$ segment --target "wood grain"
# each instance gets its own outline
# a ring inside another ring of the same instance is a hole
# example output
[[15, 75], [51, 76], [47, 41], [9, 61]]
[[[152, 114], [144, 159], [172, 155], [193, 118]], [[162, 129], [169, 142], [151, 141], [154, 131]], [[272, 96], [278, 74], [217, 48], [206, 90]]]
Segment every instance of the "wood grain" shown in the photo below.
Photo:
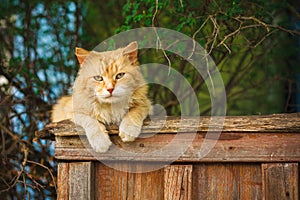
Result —
[[[168, 117], [164, 120], [160, 119], [150, 121], [146, 120], [142, 131], [144, 134], [161, 133], [176, 133], [193, 131], [194, 132], [206, 133], [209, 129], [210, 131], [235, 132], [279, 132], [281, 133], [286, 132], [291, 133], [296, 132], [300, 133], [300, 113], [295, 113], [291, 114], [280, 114], [260, 116], [226, 116], [223, 124], [223, 117], [210, 117], [206, 116], [196, 117]], [[37, 137], [54, 140], [55, 136], [63, 136], [84, 135], [84, 132], [81, 127], [75, 126], [74, 123], [68, 120], [65, 120], [60, 122], [48, 124], [44, 129], [36, 132]], [[107, 127], [113, 135], [118, 133], [118, 127], [113, 125]]]
[[58, 167], [57, 184], [58, 185], [57, 192], [57, 199], [60, 200], [64, 200], [68, 199], [69, 195], [69, 163], [61, 162], [59, 164], [58, 162]]
[[[186, 140], [182, 139], [174, 143], [173, 147], [161, 153], [158, 150], [162, 149], [168, 145], [170, 141], [174, 138], [175, 134], [158, 134], [149, 138], [140, 138], [131, 143], [125, 143], [121, 142], [118, 136], [110, 136], [114, 144], [108, 152], [97, 154], [92, 150], [84, 136], [57, 137], [55, 149], [55, 158], [65, 160], [123, 160], [146, 161], [163, 161], [172, 160], [178, 162], [296, 162], [300, 161], [300, 134], [296, 133], [291, 134], [289, 133], [222, 133], [215, 145], [205, 157], [199, 154], [201, 146], [204, 141], [205, 135], [198, 133], [192, 141], [186, 135]], [[179, 156], [173, 152], [183, 145], [186, 145], [190, 142], [187, 149]], [[132, 155], [126, 153], [126, 151], [137, 153]], [[121, 148], [125, 151], [120, 151]]]
[[259, 164], [254, 165], [250, 164], [231, 164], [227, 163], [223, 164], [217, 163], [215, 164], [200, 164], [194, 165], [193, 174], [193, 199], [204, 199], [208, 200], [223, 199], [262, 199], [261, 178], [261, 169]]
[[71, 200], [76, 199], [89, 200], [93, 200], [95, 191], [94, 186], [94, 163], [92, 162], [71, 162], [73, 163], [69, 163], [68, 181], [69, 189], [69, 199]]
[[[116, 134], [110, 135], [114, 144], [108, 152], [101, 154], [95, 154], [87, 141], [83, 130], [67, 120], [61, 122], [50, 124], [41, 131], [37, 132], [37, 135], [42, 137], [55, 137], [55, 155], [57, 159], [68, 160], [124, 160], [147, 161], [165, 161], [190, 162], [298, 162], [300, 158], [300, 113], [293, 114], [280, 114], [264, 116], [256, 116], [226, 117], [221, 135], [221, 124], [213, 124], [211, 127], [212, 132], [206, 133], [212, 119], [215, 122], [219, 122], [221, 117], [203, 117], [199, 118], [191, 117], [184, 117], [183, 119], [176, 117], [167, 117], [165, 122], [162, 120], [146, 121], [141, 137], [134, 142], [124, 144]], [[204, 141], [216, 143], [207, 155], [200, 154]], [[110, 129], [112, 133], [118, 133], [117, 127], [111, 125]], [[133, 152], [137, 155], [129, 155], [123, 152]], [[178, 155], [178, 148], [182, 148], [182, 154]], [[164, 151], [162, 153], [156, 150]]]
[[153, 200], [151, 199], [159, 200], [163, 200], [163, 170], [159, 170], [143, 173], [128, 173], [128, 171], [132, 171], [134, 169], [127, 169], [130, 168], [134, 168], [138, 171], [143, 171], [143, 168], [147, 168], [149, 164], [133, 163], [120, 163], [115, 163], [110, 165], [114, 167], [122, 170], [117, 170], [104, 165], [100, 163], [96, 163], [96, 183], [95, 181], [97, 190], [95, 191], [96, 195], [96, 199], [107, 200], [117, 199], [120, 200], [141, 200], [139, 199], [148, 200]]
[[171, 166], [166, 166], [164, 169], [164, 200], [191, 200], [192, 198], [192, 169], [193, 169], [192, 165], [169, 165]]
[[299, 176], [298, 167], [298, 163], [270, 163], [268, 164], [264, 164], [262, 165], [263, 187], [264, 194], [263, 199], [268, 200], [297, 200], [299, 199], [298, 182]]

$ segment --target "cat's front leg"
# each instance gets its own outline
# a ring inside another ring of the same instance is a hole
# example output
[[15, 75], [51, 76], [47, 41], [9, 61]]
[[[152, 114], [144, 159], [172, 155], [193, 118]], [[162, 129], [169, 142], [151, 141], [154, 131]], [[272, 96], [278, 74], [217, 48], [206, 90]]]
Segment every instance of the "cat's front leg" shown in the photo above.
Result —
[[104, 125], [100, 123], [95, 119], [87, 115], [79, 114], [75, 114], [74, 117], [74, 122], [84, 128], [87, 138], [92, 148], [97, 152], [105, 152], [108, 150], [112, 143], [110, 140], [108, 133]]
[[135, 138], [137, 138], [141, 132], [142, 127], [144, 119], [145, 119], [149, 112], [149, 110], [147, 109], [142, 109], [137, 108], [130, 110], [126, 115], [121, 122], [119, 129], [119, 135], [121, 138], [123, 142], [130, 142], [135, 140]]
[[121, 123], [119, 129], [119, 135], [121, 138], [123, 142], [129, 142], [134, 141], [136, 137], [138, 137], [141, 131], [141, 125], [137, 125], [129, 118], [124, 118]]

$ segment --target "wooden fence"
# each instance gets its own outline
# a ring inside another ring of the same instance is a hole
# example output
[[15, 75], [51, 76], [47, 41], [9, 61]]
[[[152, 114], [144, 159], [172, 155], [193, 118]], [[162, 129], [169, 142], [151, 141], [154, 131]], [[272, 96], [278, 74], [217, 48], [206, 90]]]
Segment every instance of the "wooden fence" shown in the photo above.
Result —
[[[94, 155], [87, 144], [83, 131], [79, 129], [70, 121], [65, 121], [50, 124], [41, 131], [37, 132], [37, 136], [55, 140], [55, 156], [58, 160], [58, 199], [100, 199], [117, 200], [121, 199], [152, 200], [186, 200], [190, 199], [199, 200], [239, 199], [243, 200], [262, 199], [275, 200], [292, 199], [297, 200], [299, 196], [300, 131], [300, 130], [300, 114], [283, 114], [263, 116], [244, 116], [226, 117], [222, 132], [215, 145], [205, 157], [198, 154], [207, 132], [210, 121], [210, 117], [201, 117], [199, 122], [194, 118], [189, 118], [184, 124], [192, 130], [197, 130], [192, 142], [186, 151], [170, 164], [163, 166], [165, 157], [158, 153], [148, 157], [144, 153], [151, 152], [163, 148], [178, 134], [193, 134], [186, 132], [178, 133], [180, 124], [180, 118], [168, 117], [164, 126], [158, 133], [149, 137], [142, 137], [131, 143], [122, 143], [116, 134], [118, 130], [111, 126], [111, 138], [116, 148], [123, 149], [129, 152], [139, 152], [135, 154], [118, 154], [112, 149], [105, 153]], [[158, 121], [149, 125], [143, 130], [143, 135], [152, 134], [159, 124], [164, 122]], [[133, 171], [148, 171], [144, 173], [133, 173]], [[147, 169], [162, 166], [153, 171]], [[186, 142], [183, 138], [179, 145]], [[221, 127], [215, 124], [216, 130]]]

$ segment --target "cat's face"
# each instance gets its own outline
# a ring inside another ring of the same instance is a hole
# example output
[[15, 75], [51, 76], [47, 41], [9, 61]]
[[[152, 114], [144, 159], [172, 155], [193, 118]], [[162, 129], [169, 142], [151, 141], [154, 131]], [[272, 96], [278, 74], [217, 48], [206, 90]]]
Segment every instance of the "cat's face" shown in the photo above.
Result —
[[[115, 103], [127, 100], [128, 101], [134, 91], [140, 86], [142, 78], [137, 65], [137, 43], [130, 43], [127, 47], [113, 51], [101, 52], [94, 52], [96, 51], [86, 52], [87, 56], [83, 59], [81, 63], [81, 67], [79, 75], [82, 79], [86, 89], [90, 92], [89, 96], [93, 96], [101, 103]], [[81, 57], [77, 54], [79, 62]]]

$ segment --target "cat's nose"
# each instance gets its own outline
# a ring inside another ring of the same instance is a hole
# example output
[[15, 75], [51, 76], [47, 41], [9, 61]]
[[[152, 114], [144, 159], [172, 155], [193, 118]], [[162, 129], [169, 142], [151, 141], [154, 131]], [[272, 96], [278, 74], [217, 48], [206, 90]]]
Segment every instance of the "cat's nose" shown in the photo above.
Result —
[[108, 88], [107, 90], [111, 95], [112, 93], [114, 89], [115, 88]]

